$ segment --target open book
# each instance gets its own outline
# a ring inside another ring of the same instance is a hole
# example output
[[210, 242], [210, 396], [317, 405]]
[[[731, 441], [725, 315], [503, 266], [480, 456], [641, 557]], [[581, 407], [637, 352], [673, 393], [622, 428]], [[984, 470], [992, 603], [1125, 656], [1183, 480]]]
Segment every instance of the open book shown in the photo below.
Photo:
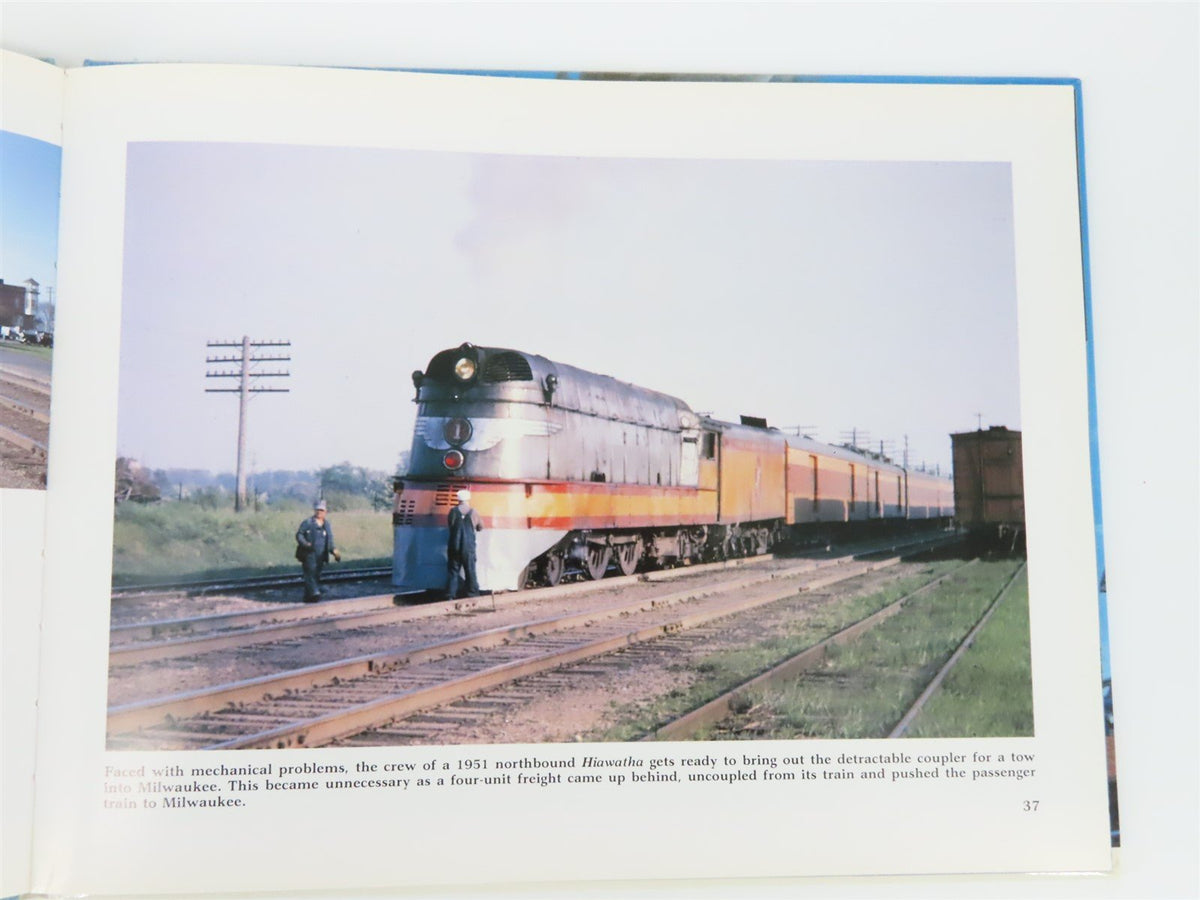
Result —
[[[1108, 870], [1112, 848], [1098, 588], [1100, 582], [1077, 82], [530, 79], [263, 67], [113, 66], [66, 71], [5, 54], [3, 135], [63, 149], [47, 488], [3, 495], [5, 648], [5, 892], [60, 895], [324, 889], [616, 879]], [[383, 565], [356, 589], [329, 580], [339, 565]], [[251, 586], [248, 574], [300, 574], [308, 584]], [[128, 588], [166, 582], [171, 596], [130, 601]]]

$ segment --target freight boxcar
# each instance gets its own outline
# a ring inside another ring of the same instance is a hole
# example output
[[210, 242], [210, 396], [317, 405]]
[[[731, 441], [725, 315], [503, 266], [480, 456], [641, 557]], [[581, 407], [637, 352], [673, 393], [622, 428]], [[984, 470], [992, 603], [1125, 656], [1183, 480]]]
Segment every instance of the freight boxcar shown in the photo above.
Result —
[[1023, 547], [1025, 523], [1021, 432], [1001, 426], [993, 426], [985, 430], [952, 434], [955, 515], [959, 525], [968, 531], [975, 541], [1012, 551]]

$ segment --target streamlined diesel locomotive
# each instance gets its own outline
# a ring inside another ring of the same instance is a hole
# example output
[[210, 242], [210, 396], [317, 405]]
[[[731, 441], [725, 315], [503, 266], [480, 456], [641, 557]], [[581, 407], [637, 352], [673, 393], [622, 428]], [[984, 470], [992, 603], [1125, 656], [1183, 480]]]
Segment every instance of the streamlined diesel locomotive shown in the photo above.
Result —
[[882, 520], [947, 519], [954, 514], [951, 480], [905, 469], [883, 459], [767, 428], [760, 419], [728, 424], [696, 413], [683, 400], [524, 352], [465, 344], [436, 354], [424, 372], [413, 372], [418, 413], [407, 475], [395, 481], [393, 583], [399, 590], [444, 590], [447, 580], [447, 515], [459, 488], [468, 487], [485, 528], [479, 535], [479, 581], [482, 589], [513, 590], [532, 582], [554, 585], [572, 570], [598, 580], [611, 568], [630, 575], [640, 565], [668, 565], [762, 553], [797, 529], [829, 531]]

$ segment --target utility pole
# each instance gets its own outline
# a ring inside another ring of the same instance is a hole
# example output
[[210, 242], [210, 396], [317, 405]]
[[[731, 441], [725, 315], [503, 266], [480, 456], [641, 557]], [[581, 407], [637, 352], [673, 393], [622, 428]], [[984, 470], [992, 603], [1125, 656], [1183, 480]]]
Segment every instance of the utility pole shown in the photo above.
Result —
[[798, 436], [811, 437], [817, 432], [817, 427], [813, 425], [795, 425], [791, 426], [783, 426], [779, 429], [786, 433], [792, 433]]
[[[841, 432], [840, 438], [843, 446], [864, 454], [891, 461], [891, 456], [895, 451], [895, 441], [891, 439], [881, 439], [877, 440], [878, 452], [871, 449], [873, 442], [868, 431], [859, 429], [855, 426], [849, 430]], [[907, 455], [908, 443], [905, 435], [905, 466], [907, 469]]]
[[46, 331], [53, 334], [55, 325], [54, 318], [55, 309], [54, 308], [54, 286], [49, 285], [45, 288], [47, 299], [44, 305], [45, 315]]
[[[288, 388], [259, 387], [254, 379], [271, 377], [287, 377], [290, 373], [286, 371], [253, 371], [250, 365], [262, 362], [290, 362], [290, 355], [254, 355], [255, 351], [262, 348], [279, 348], [290, 347], [290, 341], [284, 340], [266, 341], [252, 341], [247, 335], [239, 341], [208, 341], [207, 348], [237, 348], [241, 353], [206, 357], [206, 364], [237, 364], [238, 368], [222, 369], [206, 372], [206, 378], [239, 378], [239, 386], [235, 388], [206, 388], [206, 392], [239, 394], [239, 417], [237, 459], [237, 486], [234, 510], [241, 512], [246, 506], [246, 478], [245, 463], [247, 408], [250, 395], [256, 393], [289, 392]], [[282, 351], [266, 351], [278, 353]]]

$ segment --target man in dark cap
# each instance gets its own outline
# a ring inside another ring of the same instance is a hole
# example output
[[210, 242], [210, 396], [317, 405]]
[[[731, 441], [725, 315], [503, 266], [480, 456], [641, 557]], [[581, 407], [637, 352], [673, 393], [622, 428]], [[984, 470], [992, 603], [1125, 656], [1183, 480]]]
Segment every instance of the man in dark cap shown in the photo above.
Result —
[[449, 530], [447, 552], [449, 573], [448, 596], [450, 600], [457, 599], [460, 577], [466, 582], [467, 596], [476, 597], [480, 593], [476, 571], [476, 532], [481, 531], [483, 526], [479, 513], [470, 506], [470, 490], [462, 489], [457, 492], [458, 505], [450, 510], [448, 517]]
[[331, 555], [340, 562], [340, 553], [335, 547], [331, 526], [326, 520], [327, 505], [323, 499], [315, 503], [313, 516], [303, 521], [296, 534], [297, 547], [296, 558], [302, 563], [305, 591], [304, 602], [317, 602], [322, 595], [320, 588], [320, 578], [322, 570]]

